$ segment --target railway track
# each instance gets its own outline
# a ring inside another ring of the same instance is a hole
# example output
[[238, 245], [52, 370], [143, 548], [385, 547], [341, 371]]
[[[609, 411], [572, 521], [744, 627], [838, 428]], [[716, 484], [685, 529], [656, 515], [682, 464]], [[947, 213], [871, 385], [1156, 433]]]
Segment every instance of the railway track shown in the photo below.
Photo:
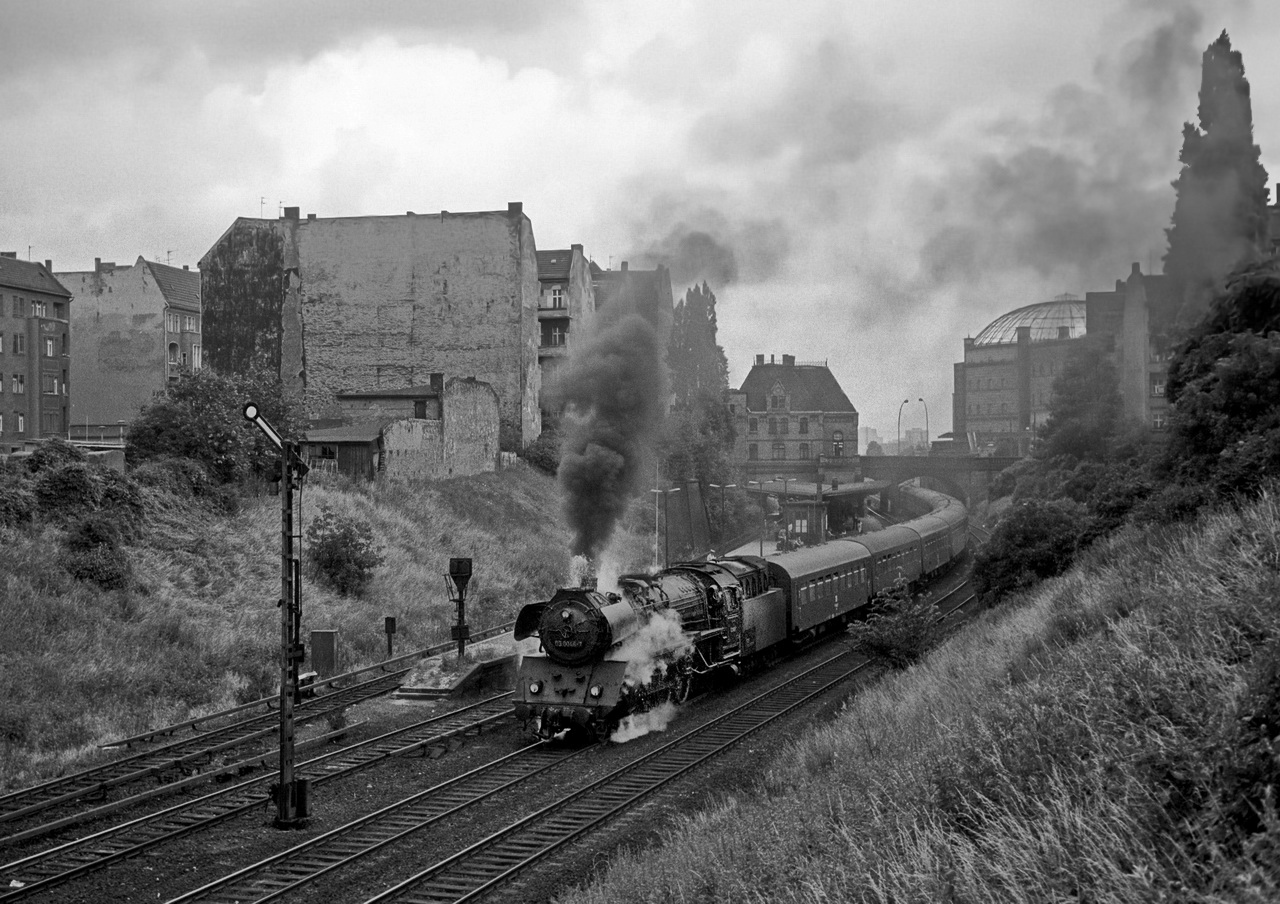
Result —
[[[11, 833], [0, 839], [0, 850], [16, 841], [64, 828], [92, 817], [76, 815], [47, 822], [35, 828], [14, 832], [14, 825], [51, 809], [75, 804], [91, 797], [105, 798], [109, 791], [169, 773], [180, 775], [183, 770], [210, 763], [217, 756], [259, 742], [265, 745], [278, 736], [278, 715], [261, 715], [247, 718], [188, 738], [138, 752], [92, 768], [0, 796], [0, 831]], [[359, 683], [313, 700], [304, 701], [295, 711], [295, 724], [305, 724], [327, 716], [355, 703], [390, 692], [400, 685], [406, 669]], [[110, 808], [119, 809], [156, 795], [159, 789], [153, 789], [115, 801]], [[242, 767], [242, 762], [223, 767], [203, 770], [196, 781], [205, 781]], [[175, 791], [189, 786], [190, 782], [176, 781], [170, 784]], [[96, 816], [103, 815], [100, 807], [89, 811]]]
[[[210, 763], [236, 749], [258, 744], [265, 749], [273, 747], [278, 731], [278, 695], [103, 744], [111, 748], [149, 744], [190, 729], [191, 736], [137, 752], [91, 768], [0, 795], [0, 850], [22, 840], [57, 831], [152, 799], [265, 763], [273, 754], [267, 753], [210, 768]], [[328, 689], [327, 693], [305, 699], [294, 709], [295, 724], [300, 726], [325, 717], [346, 707], [397, 690], [414, 661], [454, 649], [454, 641], [431, 646], [354, 672], [327, 679], [312, 687], [312, 692]], [[72, 807], [88, 799], [105, 800], [109, 794], [148, 779], [160, 779], [168, 773], [176, 778], [136, 794], [124, 796], [106, 805], [86, 808], [62, 818], [47, 820], [33, 827], [29, 821], [51, 809]], [[506, 623], [477, 632], [472, 638], [479, 641], [511, 630], [514, 623]], [[340, 686], [375, 671], [381, 673], [346, 686]], [[197, 775], [182, 775], [195, 770]]]
[[309, 841], [173, 899], [166, 904], [192, 904], [206, 901], [215, 904], [240, 904], [251, 901], [261, 904], [276, 900], [335, 871], [352, 864], [431, 825], [564, 763], [590, 747], [569, 750], [541, 741], [423, 791]]
[[[270, 803], [269, 786], [278, 776], [274, 771], [241, 783], [13, 861], [0, 866], [0, 901], [9, 902], [49, 889], [175, 839], [192, 834]], [[297, 764], [297, 774], [316, 787], [376, 765], [390, 757], [411, 754], [510, 717], [509, 691], [452, 711]]]
[[390, 904], [394, 902], [460, 902], [473, 900], [526, 873], [568, 843], [642, 802], [655, 792], [725, 751], [760, 729], [831, 689], [866, 667], [868, 663], [847, 650], [704, 725], [694, 729], [626, 765], [368, 900], [365, 904]]

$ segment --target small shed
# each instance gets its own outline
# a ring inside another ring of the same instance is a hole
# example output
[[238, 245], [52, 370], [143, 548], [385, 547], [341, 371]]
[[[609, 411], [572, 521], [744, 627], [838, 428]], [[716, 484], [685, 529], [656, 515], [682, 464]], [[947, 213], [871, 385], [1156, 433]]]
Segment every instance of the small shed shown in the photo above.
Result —
[[336, 425], [331, 422], [313, 422], [313, 426], [307, 430], [302, 445], [302, 457], [312, 470], [341, 474], [357, 480], [373, 480], [380, 468], [383, 442], [382, 432], [389, 419], [379, 419]]

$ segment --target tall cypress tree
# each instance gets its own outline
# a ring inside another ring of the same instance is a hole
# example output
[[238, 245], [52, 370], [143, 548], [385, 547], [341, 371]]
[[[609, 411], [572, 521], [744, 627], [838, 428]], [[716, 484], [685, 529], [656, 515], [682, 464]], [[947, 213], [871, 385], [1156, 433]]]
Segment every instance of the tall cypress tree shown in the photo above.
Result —
[[1199, 126], [1184, 123], [1180, 173], [1174, 184], [1176, 199], [1164, 260], [1165, 272], [1172, 280], [1174, 289], [1166, 306], [1151, 312], [1155, 331], [1165, 331], [1177, 321], [1185, 324], [1198, 318], [1233, 267], [1258, 258], [1268, 242], [1267, 174], [1260, 162], [1260, 149], [1253, 141], [1250, 88], [1239, 51], [1233, 51], [1226, 30], [1204, 51], [1198, 112]]
[[700, 399], [712, 397], [718, 402], [727, 385], [727, 358], [716, 340], [717, 326], [715, 308], [716, 298], [705, 282], [686, 291], [685, 297], [676, 307], [668, 354], [668, 362], [672, 377], [672, 387], [678, 407], [696, 405]]

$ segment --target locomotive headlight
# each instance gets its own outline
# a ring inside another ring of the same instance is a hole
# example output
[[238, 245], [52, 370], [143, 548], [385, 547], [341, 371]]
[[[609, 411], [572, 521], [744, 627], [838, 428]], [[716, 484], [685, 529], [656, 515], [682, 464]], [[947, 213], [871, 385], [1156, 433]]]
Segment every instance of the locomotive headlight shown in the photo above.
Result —
[[602, 695], [603, 689], [600, 685], [594, 685], [589, 689], [589, 693], [592, 698], [598, 698]]
[[571, 617], [571, 613], [569, 609], [562, 609], [560, 615], [562, 621], [568, 621]]
[[542, 683], [538, 681], [534, 681], [529, 684], [529, 692], [532, 694], [537, 694], [541, 691], [542, 687]]

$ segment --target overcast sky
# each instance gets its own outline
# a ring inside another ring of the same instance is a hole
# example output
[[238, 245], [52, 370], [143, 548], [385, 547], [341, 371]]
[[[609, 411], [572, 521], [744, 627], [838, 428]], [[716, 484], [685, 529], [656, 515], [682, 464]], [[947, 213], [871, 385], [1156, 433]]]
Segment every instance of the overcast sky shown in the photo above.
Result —
[[1280, 176], [1280, 7], [1274, 0], [917, 0], [598, 2], [512, 0], [271, 2], [159, 0], [0, 1], [0, 248], [68, 270], [91, 268], [94, 257], [126, 263], [139, 256], [193, 266], [237, 216], [275, 216], [284, 204], [321, 217], [499, 209], [520, 199], [542, 249], [580, 242], [600, 265], [671, 265], [678, 292], [704, 277], [718, 297], [720, 335], [737, 386], [758, 352], [828, 362], [867, 425], [892, 440], [902, 399], [902, 427], [924, 426], [924, 396], [934, 436], [950, 428], [952, 363], [962, 358], [962, 340], [1007, 310], [1070, 293], [1111, 288], [1135, 260], [1160, 271], [1183, 121], [1195, 119], [1201, 52], [1225, 28], [1242, 54], [1252, 88], [1255, 135], [1274, 186]]

